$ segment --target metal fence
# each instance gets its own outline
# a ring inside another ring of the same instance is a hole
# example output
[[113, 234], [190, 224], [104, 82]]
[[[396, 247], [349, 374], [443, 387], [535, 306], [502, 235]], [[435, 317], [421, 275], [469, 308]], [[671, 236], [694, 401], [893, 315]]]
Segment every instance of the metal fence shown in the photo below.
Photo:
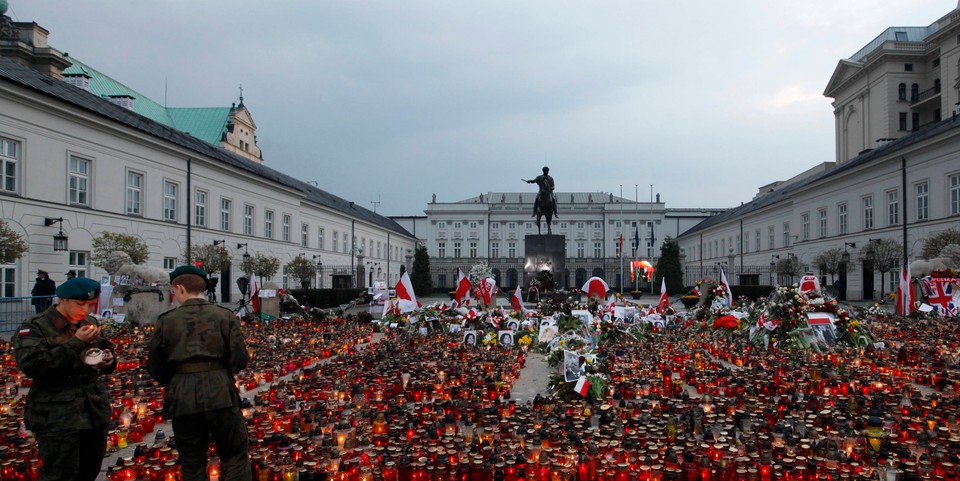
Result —
[[7, 332], [15, 330], [26, 318], [36, 313], [36, 310], [33, 304], [33, 299], [39, 299], [46, 300], [51, 306], [55, 296], [38, 296], [36, 297], [8, 297], [0, 298], [0, 332]]

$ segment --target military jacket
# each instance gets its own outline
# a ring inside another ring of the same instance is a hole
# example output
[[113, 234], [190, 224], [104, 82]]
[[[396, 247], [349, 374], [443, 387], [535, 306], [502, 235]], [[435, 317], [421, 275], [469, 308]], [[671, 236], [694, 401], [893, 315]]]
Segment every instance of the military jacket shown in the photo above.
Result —
[[20, 370], [34, 381], [27, 396], [24, 418], [27, 428], [36, 433], [54, 433], [81, 430], [107, 423], [111, 414], [108, 391], [99, 374], [112, 372], [117, 362], [99, 370], [83, 362], [82, 357], [87, 348], [113, 349], [113, 344], [108, 340], [100, 338], [88, 344], [74, 337], [77, 329], [83, 325], [96, 323], [96, 319], [89, 315], [74, 325], [69, 322], [52, 306], [43, 312], [29, 318], [21, 325], [14, 337], [15, 357]]
[[[151, 376], [165, 386], [163, 414], [166, 419], [241, 405], [233, 374], [247, 366], [249, 357], [238, 319], [230, 310], [211, 303], [204, 299], [187, 299], [181, 306], [159, 316], [151, 342], [147, 368]], [[185, 365], [209, 364], [210, 368], [195, 372], [180, 372]]]

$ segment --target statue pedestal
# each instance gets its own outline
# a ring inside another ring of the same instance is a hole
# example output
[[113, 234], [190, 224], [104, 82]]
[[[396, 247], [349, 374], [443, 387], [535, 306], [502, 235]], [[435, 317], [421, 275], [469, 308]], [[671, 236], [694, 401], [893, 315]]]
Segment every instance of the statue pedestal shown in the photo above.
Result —
[[552, 234], [544, 235], [525, 235], [525, 257], [523, 287], [529, 286], [530, 281], [536, 278], [537, 274], [544, 270], [550, 271], [554, 278], [555, 285], [559, 288], [566, 288], [564, 276], [565, 268], [565, 236]]

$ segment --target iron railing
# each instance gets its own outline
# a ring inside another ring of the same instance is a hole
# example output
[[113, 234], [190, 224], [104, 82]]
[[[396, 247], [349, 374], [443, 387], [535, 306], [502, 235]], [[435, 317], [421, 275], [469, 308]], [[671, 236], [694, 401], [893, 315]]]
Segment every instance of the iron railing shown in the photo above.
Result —
[[48, 305], [52, 305], [55, 296], [30, 296], [26, 297], [6, 297], [0, 298], [0, 332], [9, 332], [14, 330], [28, 317], [32, 316], [36, 313], [36, 309], [33, 303], [34, 299], [45, 301]]

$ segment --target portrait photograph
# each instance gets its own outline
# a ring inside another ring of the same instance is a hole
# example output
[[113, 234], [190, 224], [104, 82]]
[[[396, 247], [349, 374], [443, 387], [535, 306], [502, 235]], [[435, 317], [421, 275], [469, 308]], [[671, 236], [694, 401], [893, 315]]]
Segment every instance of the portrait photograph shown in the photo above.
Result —
[[463, 343], [467, 345], [475, 346], [477, 342], [477, 330], [465, 330], [463, 336]]
[[501, 346], [512, 346], [514, 343], [514, 334], [512, 330], [500, 330], [498, 333], [498, 341]]

